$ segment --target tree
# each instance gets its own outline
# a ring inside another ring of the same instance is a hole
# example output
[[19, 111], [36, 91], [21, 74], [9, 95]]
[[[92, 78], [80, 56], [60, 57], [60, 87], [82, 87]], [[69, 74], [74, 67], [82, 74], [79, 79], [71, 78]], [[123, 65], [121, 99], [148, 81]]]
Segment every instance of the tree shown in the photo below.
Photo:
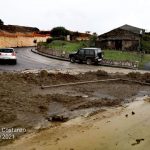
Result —
[[89, 44], [90, 42], [90, 46], [95, 47], [96, 46], [96, 42], [98, 37], [96, 32], [94, 32], [90, 39]]
[[0, 26], [4, 25], [4, 23], [0, 18]]
[[63, 27], [56, 27], [54, 28], [50, 31], [51, 35], [51, 36], [55, 37], [59, 37], [66, 36], [71, 33], [70, 32], [69, 30], [68, 30]]

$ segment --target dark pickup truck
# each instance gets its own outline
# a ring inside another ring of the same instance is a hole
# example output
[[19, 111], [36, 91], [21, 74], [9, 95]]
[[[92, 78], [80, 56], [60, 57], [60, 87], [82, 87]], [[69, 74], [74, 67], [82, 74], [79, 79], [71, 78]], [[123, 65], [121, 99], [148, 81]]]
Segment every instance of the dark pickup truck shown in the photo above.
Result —
[[86, 64], [91, 65], [92, 63], [97, 64], [102, 61], [103, 56], [102, 51], [100, 48], [81, 48], [83, 49], [79, 49], [76, 53], [73, 53], [69, 54], [70, 62], [74, 63], [76, 62], [83, 63], [81, 62], [86, 62]]

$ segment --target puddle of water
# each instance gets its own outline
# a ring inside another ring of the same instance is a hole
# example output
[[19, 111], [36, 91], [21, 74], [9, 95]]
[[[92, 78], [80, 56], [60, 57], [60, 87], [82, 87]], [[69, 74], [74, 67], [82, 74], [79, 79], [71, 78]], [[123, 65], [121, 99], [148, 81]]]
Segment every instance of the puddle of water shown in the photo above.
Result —
[[88, 115], [96, 111], [102, 109], [100, 108], [87, 108], [85, 109], [81, 109], [72, 111], [69, 113], [71, 117], [71, 119], [79, 116], [86, 117], [90, 116]]
[[91, 97], [91, 100], [100, 99], [104, 98], [111, 99], [115, 99], [115, 97], [108, 94], [105, 94], [101, 92], [97, 91], [96, 90], [93, 94], [94, 97]]
[[61, 115], [65, 117], [68, 117], [69, 119], [73, 119], [80, 116], [85, 117], [86, 117], [93, 112], [94, 112], [100, 109], [101, 108], [92, 108], [80, 109], [72, 111], [71, 111], [64, 107], [61, 103], [55, 102], [51, 103], [49, 106], [48, 115], [50, 116], [57, 115]]
[[126, 102], [139, 101], [144, 99], [150, 95], [149, 91], [147, 90], [148, 91], [144, 90], [146, 91], [139, 91], [138, 94], [130, 98], [126, 98], [125, 101]]
[[68, 111], [61, 103], [55, 102], [51, 102], [53, 103], [50, 103], [48, 111], [48, 115], [51, 115], [49, 116], [54, 115], [64, 114], [65, 112], [69, 112]]

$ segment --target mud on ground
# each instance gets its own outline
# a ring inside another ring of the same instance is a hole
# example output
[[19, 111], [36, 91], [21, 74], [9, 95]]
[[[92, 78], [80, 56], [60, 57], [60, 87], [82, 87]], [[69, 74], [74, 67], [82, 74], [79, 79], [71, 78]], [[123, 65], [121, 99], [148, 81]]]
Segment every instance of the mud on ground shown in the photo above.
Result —
[[[6, 128], [19, 127], [26, 128], [28, 132], [34, 129], [46, 128], [49, 122], [48, 122], [47, 118], [52, 115], [64, 115], [70, 119], [76, 117], [80, 115], [84, 115], [92, 113], [95, 111], [104, 109], [104, 107], [111, 107], [121, 105], [126, 102], [134, 101], [136, 96], [150, 95], [150, 86], [145, 86], [137, 84], [132, 83], [118, 82], [111, 82], [90, 84], [86, 84], [82, 85], [61, 87], [42, 90], [40, 87], [42, 85], [51, 85], [55, 84], [75, 82], [84, 81], [96, 80], [121, 77], [122, 78], [134, 79], [149, 83], [150, 74], [145, 74], [131, 73], [127, 75], [117, 75], [119, 74], [112, 75], [108, 74], [104, 71], [90, 72], [84, 74], [74, 75], [65, 74], [59, 73], [55, 74], [49, 73], [43, 70], [39, 74], [25, 73], [20, 74], [18, 73], [4, 73], [0, 74], [0, 124], [0, 128], [4, 127]], [[0, 144], [6, 144], [5, 141], [0, 140]]]

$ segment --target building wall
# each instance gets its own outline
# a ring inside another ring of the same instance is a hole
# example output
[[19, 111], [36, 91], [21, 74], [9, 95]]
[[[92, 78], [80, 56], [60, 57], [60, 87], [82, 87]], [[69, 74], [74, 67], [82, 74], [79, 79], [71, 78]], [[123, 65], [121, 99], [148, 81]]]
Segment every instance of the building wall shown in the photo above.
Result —
[[0, 36], [0, 48], [11, 47], [21, 47], [30, 46], [34, 46], [37, 44], [33, 42], [35, 41], [33, 40], [37, 40], [37, 42], [46, 42], [47, 38], [49, 38], [49, 36], [40, 36], [42, 37], [38, 36]]
[[99, 47], [103, 49], [112, 49], [116, 50], [114, 49], [119, 50], [135, 51], [139, 50], [139, 40], [107, 40], [109, 41], [105, 40], [103, 41], [97, 41], [96, 43], [96, 47]]
[[76, 37], [76, 40], [79, 41], [88, 41], [89, 39], [89, 37]]
[[128, 40], [124, 40], [126, 41], [122, 41], [122, 50], [126, 50], [135, 51], [139, 49], [139, 42], [141, 41], [137, 40], [132, 41]]

